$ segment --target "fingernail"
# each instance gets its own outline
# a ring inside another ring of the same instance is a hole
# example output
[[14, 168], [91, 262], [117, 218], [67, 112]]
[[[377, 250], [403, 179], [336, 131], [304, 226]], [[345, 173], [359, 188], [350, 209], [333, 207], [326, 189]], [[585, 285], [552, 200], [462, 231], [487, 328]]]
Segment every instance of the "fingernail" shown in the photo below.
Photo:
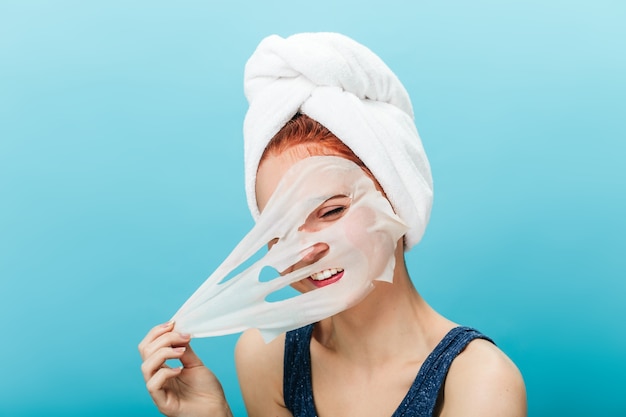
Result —
[[162, 329], [163, 328], [166, 328], [171, 326], [173, 322], [172, 321], [168, 321], [168, 322], [161, 324]]
[[186, 347], [176, 347], [172, 349], [174, 350], [174, 351], [178, 353], [184, 352], [186, 349]]
[[188, 339], [192, 336], [190, 334], [186, 333], [180, 333], [180, 336], [184, 339]]

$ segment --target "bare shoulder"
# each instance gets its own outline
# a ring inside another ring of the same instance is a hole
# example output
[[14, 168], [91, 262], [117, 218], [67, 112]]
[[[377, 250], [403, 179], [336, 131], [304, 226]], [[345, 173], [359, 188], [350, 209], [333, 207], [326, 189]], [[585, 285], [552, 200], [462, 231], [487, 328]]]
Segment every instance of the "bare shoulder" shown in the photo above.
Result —
[[443, 407], [440, 415], [444, 417], [467, 416], [478, 416], [487, 417], [491, 416], [522, 417], [527, 415], [526, 396], [525, 386], [521, 373], [513, 362], [497, 347], [488, 341], [477, 339], [468, 344], [466, 348], [452, 363], [445, 383]]
[[236, 367], [240, 386], [249, 416], [264, 416], [270, 414], [279, 417], [287, 417], [292, 415], [284, 406], [282, 385], [283, 375], [283, 364], [285, 336], [283, 335], [266, 344], [258, 330], [251, 329], [244, 332], [238, 340], [235, 351]]

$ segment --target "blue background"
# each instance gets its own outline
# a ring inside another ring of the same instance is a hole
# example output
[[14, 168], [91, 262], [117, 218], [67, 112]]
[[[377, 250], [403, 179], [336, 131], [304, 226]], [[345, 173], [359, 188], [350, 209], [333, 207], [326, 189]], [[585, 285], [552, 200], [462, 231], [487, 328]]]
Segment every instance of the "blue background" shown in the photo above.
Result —
[[[0, 1], [0, 367], [0, 416], [159, 415], [144, 388], [136, 345], [151, 326], [167, 320], [252, 226], [244, 198], [242, 164], [242, 122], [246, 107], [242, 89], [243, 65], [263, 36], [308, 31], [341, 31], [378, 53], [404, 82], [412, 97], [418, 126], [433, 167], [436, 193], [432, 222], [422, 243], [406, 257], [416, 286], [435, 308], [453, 320], [473, 326], [492, 336], [519, 366], [527, 384], [530, 416], [626, 416], [625, 248], [626, 176], [626, 4], [621, 1], [364, 1], [266, 2], [152, 1]], [[245, 415], [232, 362], [236, 335], [195, 341], [196, 350], [221, 379], [236, 415]]]

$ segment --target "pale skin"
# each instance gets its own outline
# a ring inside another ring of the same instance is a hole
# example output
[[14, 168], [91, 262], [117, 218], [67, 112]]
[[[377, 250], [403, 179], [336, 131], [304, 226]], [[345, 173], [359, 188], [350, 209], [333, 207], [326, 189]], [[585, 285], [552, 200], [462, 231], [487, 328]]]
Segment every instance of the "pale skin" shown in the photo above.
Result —
[[[427, 304], [413, 286], [405, 265], [401, 239], [395, 253], [396, 265], [392, 284], [376, 281], [374, 290], [356, 306], [316, 324], [311, 342], [311, 361], [315, 406], [319, 417], [352, 416], [390, 416], [402, 401], [425, 359], [449, 330], [458, 325], [440, 315]], [[219, 382], [194, 353], [189, 344], [189, 336], [174, 332], [172, 322], [151, 330], [138, 347], [143, 359], [142, 369], [148, 390], [160, 411], [167, 416], [232, 416]], [[512, 361], [499, 348], [487, 341], [477, 338], [453, 361], [443, 388], [443, 396], [436, 414], [440, 417], [522, 417], [527, 415], [525, 387], [521, 374]], [[266, 344], [256, 329], [245, 331], [238, 342], [235, 353], [238, 377], [249, 416], [293, 416], [285, 407], [282, 391], [284, 334]], [[305, 145], [298, 145], [278, 155], [271, 155], [262, 162], [258, 170], [256, 191], [259, 208], [263, 210], [283, 174], [296, 162], [312, 153]], [[306, 221], [319, 228], [341, 217], [345, 199], [337, 198], [326, 202]], [[289, 269], [297, 269], [324, 256], [327, 249], [322, 243], [308, 257]], [[316, 287], [307, 279], [293, 285], [298, 291], [313, 291]], [[184, 366], [181, 370], [165, 366], [165, 360], [179, 358]]]

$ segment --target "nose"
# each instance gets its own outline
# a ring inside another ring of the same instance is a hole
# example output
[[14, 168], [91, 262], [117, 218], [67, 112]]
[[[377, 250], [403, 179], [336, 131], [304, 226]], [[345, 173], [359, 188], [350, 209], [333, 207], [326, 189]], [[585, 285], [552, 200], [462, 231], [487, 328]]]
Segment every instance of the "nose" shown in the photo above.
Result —
[[305, 266], [316, 262], [322, 258], [327, 254], [329, 250], [329, 246], [324, 243], [316, 243], [307, 250], [302, 259], [303, 265], [301, 266]]
[[306, 249], [304, 253], [301, 260], [280, 273], [282, 275], [289, 273], [314, 263], [323, 258], [327, 254], [329, 250], [329, 246], [324, 243], [317, 243]]

